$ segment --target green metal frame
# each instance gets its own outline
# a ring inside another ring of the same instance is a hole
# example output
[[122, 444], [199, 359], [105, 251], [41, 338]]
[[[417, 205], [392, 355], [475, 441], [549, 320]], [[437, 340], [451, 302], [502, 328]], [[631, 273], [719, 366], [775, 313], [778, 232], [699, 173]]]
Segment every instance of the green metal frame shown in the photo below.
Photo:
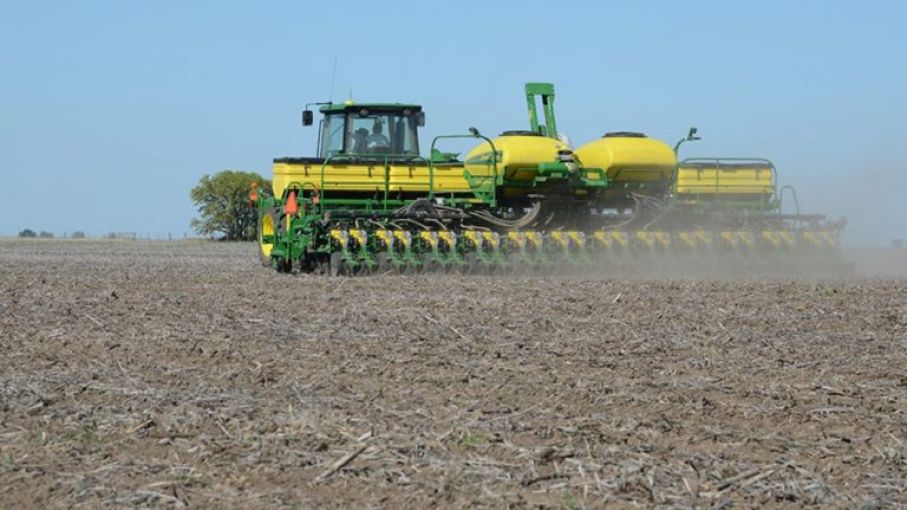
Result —
[[[553, 83], [546, 83], [532, 82], [525, 85], [525, 93], [529, 112], [530, 128], [541, 135], [557, 139], [558, 135], [554, 111], [554, 102], [555, 96]], [[541, 125], [538, 118], [537, 103], [538, 98], [540, 98], [545, 119], [545, 125]]]
[[[481, 186], [473, 186], [474, 181], [468, 178], [472, 176], [467, 175], [467, 180], [469, 183], [473, 194], [491, 207], [497, 206], [497, 187], [500, 183], [498, 181], [497, 159], [498, 153], [492, 140], [481, 134], [473, 128], [472, 132], [469, 134], [440, 135], [433, 138], [430, 148], [431, 154], [435, 154], [437, 141], [444, 139], [452, 139], [475, 138], [481, 139], [488, 143], [494, 156], [489, 158], [492, 166], [492, 180], [490, 185], [487, 190], [481, 189]], [[429, 198], [433, 199], [435, 197], [434, 188], [434, 159], [429, 159]]]

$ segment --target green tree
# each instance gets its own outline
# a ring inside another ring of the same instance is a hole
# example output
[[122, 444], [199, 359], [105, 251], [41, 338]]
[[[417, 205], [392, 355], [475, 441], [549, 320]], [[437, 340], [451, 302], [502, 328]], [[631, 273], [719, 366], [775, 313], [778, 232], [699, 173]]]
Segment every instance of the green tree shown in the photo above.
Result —
[[213, 175], [205, 175], [191, 191], [190, 196], [197, 207], [200, 217], [192, 220], [191, 225], [194, 230], [201, 235], [212, 236], [219, 236], [226, 240], [250, 240], [256, 237], [257, 219], [256, 212], [249, 202], [250, 185], [254, 182], [263, 188], [266, 193], [270, 193], [270, 183], [257, 173], [228, 170], [224, 170]]
[[37, 233], [30, 229], [27, 228], [19, 232], [18, 237], [23, 238], [33, 238], [37, 237]]

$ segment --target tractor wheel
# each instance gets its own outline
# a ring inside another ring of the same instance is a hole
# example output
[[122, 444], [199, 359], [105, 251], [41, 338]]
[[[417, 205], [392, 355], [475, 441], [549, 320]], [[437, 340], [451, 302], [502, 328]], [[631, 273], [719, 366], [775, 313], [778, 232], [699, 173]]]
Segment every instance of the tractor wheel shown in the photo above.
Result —
[[[273, 237], [278, 232], [279, 222], [276, 208], [262, 210], [262, 212], [258, 219], [257, 236], [258, 251], [260, 260], [263, 266], [267, 267], [271, 267], [271, 253], [274, 246]], [[272, 238], [267, 241], [263, 238], [267, 236]]]

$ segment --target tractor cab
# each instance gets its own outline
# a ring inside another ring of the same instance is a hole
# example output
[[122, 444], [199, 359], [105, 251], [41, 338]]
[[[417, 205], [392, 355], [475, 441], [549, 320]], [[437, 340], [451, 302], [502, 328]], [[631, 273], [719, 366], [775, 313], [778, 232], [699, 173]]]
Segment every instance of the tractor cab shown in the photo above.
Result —
[[[408, 104], [357, 104], [351, 101], [340, 104], [326, 104], [321, 106], [320, 110], [323, 116], [319, 124], [318, 145], [318, 158], [346, 157], [360, 159], [403, 159], [419, 157], [418, 128], [424, 125], [424, 115], [421, 106]], [[312, 125], [312, 111], [307, 110], [303, 114], [303, 125]]]

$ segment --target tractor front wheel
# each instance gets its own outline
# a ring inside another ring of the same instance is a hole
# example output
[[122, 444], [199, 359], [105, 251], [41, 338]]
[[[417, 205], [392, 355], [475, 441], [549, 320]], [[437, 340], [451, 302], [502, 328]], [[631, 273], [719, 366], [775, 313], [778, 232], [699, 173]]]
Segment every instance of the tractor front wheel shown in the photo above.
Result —
[[279, 222], [276, 208], [263, 209], [258, 219], [257, 240], [259, 257], [263, 266], [268, 267], [272, 267], [271, 255], [274, 245], [275, 237], [279, 227]]

